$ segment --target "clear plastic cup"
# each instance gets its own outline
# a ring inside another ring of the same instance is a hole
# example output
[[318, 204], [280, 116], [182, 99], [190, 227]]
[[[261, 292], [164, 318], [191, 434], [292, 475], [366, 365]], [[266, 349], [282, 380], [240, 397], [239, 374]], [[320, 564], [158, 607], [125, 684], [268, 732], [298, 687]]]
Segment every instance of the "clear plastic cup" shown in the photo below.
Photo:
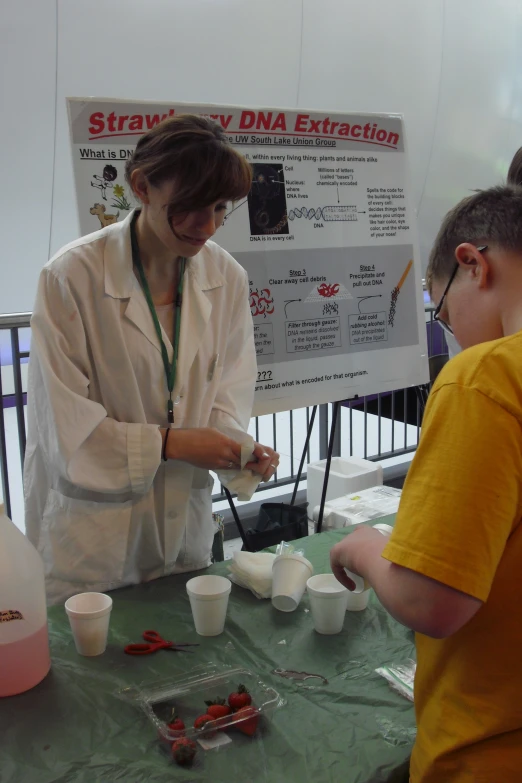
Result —
[[370, 589], [366, 589], [361, 592], [356, 592], [348, 591], [347, 601], [347, 605], [346, 607], [347, 611], [360, 611], [365, 610], [368, 604], [371, 591]]
[[337, 634], [341, 632], [344, 624], [348, 594], [348, 590], [337, 580], [333, 574], [320, 574], [307, 579], [307, 590], [309, 597], [311, 612], [315, 630], [320, 634], [329, 635]]
[[306, 558], [296, 554], [289, 554], [276, 557], [273, 564], [272, 577], [272, 605], [281, 612], [293, 612], [299, 604], [305, 590], [307, 581], [313, 574], [313, 566]]
[[110, 618], [113, 602], [111, 597], [103, 593], [91, 592], [76, 594], [65, 602], [65, 609], [68, 616], [77, 652], [84, 656], [96, 656], [102, 654], [106, 648]]
[[189, 598], [196, 631], [200, 636], [215, 636], [221, 634], [224, 628], [231, 586], [230, 580], [224, 577], [215, 575], [202, 575], [191, 579], [187, 582], [186, 587]]

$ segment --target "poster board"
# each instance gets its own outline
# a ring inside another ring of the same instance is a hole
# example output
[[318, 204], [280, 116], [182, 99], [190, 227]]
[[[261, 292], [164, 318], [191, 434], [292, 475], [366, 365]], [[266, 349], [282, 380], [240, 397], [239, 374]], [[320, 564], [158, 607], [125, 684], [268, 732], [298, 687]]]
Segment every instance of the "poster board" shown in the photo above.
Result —
[[425, 383], [428, 379], [427, 346], [420, 263], [409, 184], [403, 119], [400, 115], [338, 113], [281, 109], [71, 98], [68, 102], [74, 171], [81, 233], [86, 235], [109, 223], [126, 217], [135, 204], [124, 178], [124, 166], [139, 137], [167, 117], [189, 112], [213, 117], [253, 166], [253, 184], [248, 198], [232, 207], [215, 239], [248, 271], [258, 366], [254, 416], [308, 405], [346, 399]]

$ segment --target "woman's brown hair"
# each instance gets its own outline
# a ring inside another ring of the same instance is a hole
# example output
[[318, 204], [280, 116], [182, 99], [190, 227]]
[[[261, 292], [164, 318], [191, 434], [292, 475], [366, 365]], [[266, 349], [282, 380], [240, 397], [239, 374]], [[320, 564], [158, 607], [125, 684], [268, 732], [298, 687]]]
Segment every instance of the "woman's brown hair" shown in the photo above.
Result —
[[517, 150], [511, 162], [508, 172], [507, 179], [507, 183], [511, 185], [522, 186], [522, 147]]
[[251, 166], [241, 154], [233, 148], [221, 126], [212, 120], [196, 115], [185, 114], [167, 118], [140, 138], [132, 156], [126, 163], [125, 176], [130, 186], [132, 173], [137, 169], [141, 170], [150, 184], [157, 187], [170, 180], [176, 183], [173, 199], [166, 205], [169, 218], [203, 208], [222, 199], [228, 201], [237, 201], [246, 197], [251, 187], [252, 177]]

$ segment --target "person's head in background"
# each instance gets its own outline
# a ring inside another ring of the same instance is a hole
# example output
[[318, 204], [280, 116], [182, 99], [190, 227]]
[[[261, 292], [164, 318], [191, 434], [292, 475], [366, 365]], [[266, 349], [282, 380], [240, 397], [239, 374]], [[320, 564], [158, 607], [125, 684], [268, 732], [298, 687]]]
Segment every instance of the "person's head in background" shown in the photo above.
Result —
[[126, 164], [125, 176], [136, 197], [142, 203], [138, 229], [148, 243], [156, 243], [166, 252], [176, 256], [193, 257], [223, 223], [228, 204], [246, 197], [251, 187], [252, 173], [250, 165], [242, 155], [232, 147], [222, 127], [211, 119], [194, 115], [178, 115], [166, 119], [140, 138], [133, 154]]
[[442, 224], [431, 252], [426, 275], [427, 286], [436, 308], [434, 317], [451, 330], [462, 349], [512, 334], [522, 329], [522, 189], [508, 185], [484, 190], [463, 200], [447, 214]]
[[507, 183], [511, 185], [522, 186], [522, 147], [520, 147], [515, 154], [512, 160], [508, 171], [507, 178]]

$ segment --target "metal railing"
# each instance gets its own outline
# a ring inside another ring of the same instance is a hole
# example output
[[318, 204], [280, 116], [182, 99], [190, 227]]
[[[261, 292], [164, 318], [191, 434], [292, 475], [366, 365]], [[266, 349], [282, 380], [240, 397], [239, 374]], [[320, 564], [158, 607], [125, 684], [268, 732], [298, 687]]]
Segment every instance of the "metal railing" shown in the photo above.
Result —
[[[333, 456], [358, 456], [374, 462], [411, 454], [417, 447], [422, 416], [421, 406], [413, 387], [369, 396], [343, 403], [333, 446]], [[7, 512], [11, 514], [13, 483], [20, 489], [26, 442], [25, 410], [26, 398], [22, 368], [29, 356], [29, 350], [20, 350], [20, 330], [29, 327], [31, 313], [0, 315], [0, 466], [3, 497]], [[313, 408], [302, 409], [257, 417], [251, 420], [250, 431], [255, 439], [280, 451], [281, 459], [278, 471], [270, 482], [260, 485], [258, 492], [285, 487], [295, 483]], [[305, 455], [306, 463], [327, 457], [332, 405], [318, 405], [318, 415]], [[426, 306], [429, 354], [448, 352], [444, 335], [438, 324], [433, 321], [433, 307]], [[216, 482], [212, 501], [217, 502], [226, 499], [223, 490]], [[16, 465], [15, 452], [19, 452], [20, 468]], [[2, 346], [9, 356], [2, 362]], [[6, 389], [6, 379], [9, 383], [11, 389]], [[304, 472], [300, 479], [307, 478]]]

